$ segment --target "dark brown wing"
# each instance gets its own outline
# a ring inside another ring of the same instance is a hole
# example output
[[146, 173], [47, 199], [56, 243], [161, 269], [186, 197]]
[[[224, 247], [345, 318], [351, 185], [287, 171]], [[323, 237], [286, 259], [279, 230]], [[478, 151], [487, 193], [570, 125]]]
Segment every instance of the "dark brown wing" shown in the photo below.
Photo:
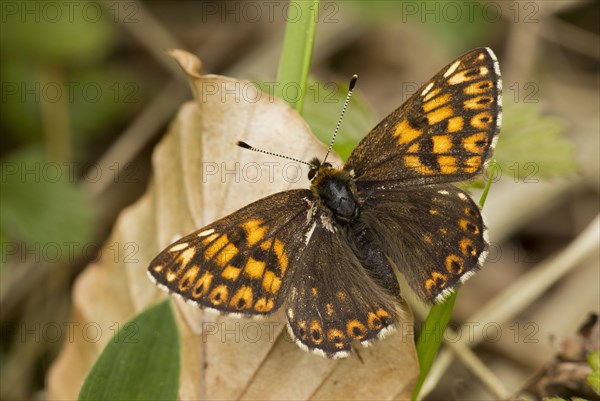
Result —
[[377, 182], [389, 189], [408, 185], [453, 182], [470, 178], [480, 171], [496, 142], [501, 120], [501, 82], [498, 61], [490, 48], [478, 48], [460, 57], [444, 68], [396, 110], [375, 127], [358, 145], [347, 160], [345, 169], [354, 170], [358, 186], [362, 182]]
[[160, 287], [202, 307], [212, 308], [222, 312], [249, 315], [263, 315], [272, 313], [280, 307], [285, 299], [290, 286], [290, 279], [298, 265], [306, 243], [306, 235], [309, 228], [307, 217], [309, 206], [308, 200], [312, 193], [308, 190], [292, 190], [275, 194], [257, 201], [175, 242], [159, 254], [151, 263], [148, 270], [149, 275]]
[[480, 268], [487, 255], [487, 242], [484, 224], [478, 207], [467, 194], [452, 185], [429, 185], [431, 186], [412, 187], [406, 190], [382, 191], [375, 191], [366, 199], [361, 219], [374, 235], [386, 254], [394, 261], [412, 289], [425, 302], [436, 302], [442, 299]]
[[302, 348], [330, 357], [336, 358], [348, 356], [351, 350], [351, 343], [356, 340], [366, 344], [385, 335], [402, 319], [402, 312], [397, 298], [381, 287], [361, 265], [354, 253], [341, 227], [334, 224], [337, 232], [332, 232], [321, 225], [317, 217], [314, 230], [296, 272], [285, 309], [288, 320], [288, 330]]

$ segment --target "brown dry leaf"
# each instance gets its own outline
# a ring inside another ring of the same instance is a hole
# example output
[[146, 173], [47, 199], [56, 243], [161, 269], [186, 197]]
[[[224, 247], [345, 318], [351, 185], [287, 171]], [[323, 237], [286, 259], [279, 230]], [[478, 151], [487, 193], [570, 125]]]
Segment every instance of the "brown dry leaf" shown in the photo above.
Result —
[[[154, 179], [146, 193], [137, 203], [122, 212], [99, 260], [89, 266], [79, 277], [74, 288], [72, 321], [80, 327], [92, 327], [102, 333], [96, 338], [77, 336], [68, 343], [50, 371], [47, 380], [47, 399], [75, 399], [85, 375], [118, 326], [166, 295], [155, 287], [146, 276], [147, 265], [157, 253], [177, 238], [268, 194], [296, 187], [308, 187], [307, 170], [299, 171], [298, 164], [241, 149], [234, 145], [236, 140], [244, 140], [268, 150], [272, 150], [304, 160], [325, 154], [326, 148], [314, 137], [301, 117], [284, 102], [261, 92], [251, 83], [221, 76], [200, 74], [201, 63], [195, 56], [183, 51], [172, 51], [173, 55], [189, 78], [196, 101], [184, 104], [153, 156]], [[354, 355], [346, 360], [330, 360], [302, 351], [287, 337], [283, 315], [278, 313], [263, 321], [220, 317], [174, 299], [181, 336], [182, 369], [179, 396], [184, 399], [408, 399], [418, 373], [412, 330], [412, 318], [395, 334], [366, 349], [360, 348], [361, 360]], [[335, 156], [330, 160], [341, 165], [341, 160]]]

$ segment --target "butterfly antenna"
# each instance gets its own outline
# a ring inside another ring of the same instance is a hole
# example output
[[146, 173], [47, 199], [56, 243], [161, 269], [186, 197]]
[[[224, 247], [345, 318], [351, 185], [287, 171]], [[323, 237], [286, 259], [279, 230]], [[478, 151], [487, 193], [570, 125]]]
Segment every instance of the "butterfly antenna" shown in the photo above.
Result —
[[348, 92], [346, 97], [341, 114], [338, 120], [334, 133], [327, 152], [323, 160], [323, 164], [324, 163], [332, 149], [334, 143], [340, 127], [343, 118], [350, 100], [351, 96], [357, 80], [359, 75], [355, 74], [351, 78]]
[[294, 161], [303, 164], [310, 165], [309, 163], [298, 159], [283, 155], [271, 152], [256, 148], [243, 141], [238, 141], [237, 140], [236, 145], [242, 148], [257, 152], [266, 154], [272, 156], [278, 157]]

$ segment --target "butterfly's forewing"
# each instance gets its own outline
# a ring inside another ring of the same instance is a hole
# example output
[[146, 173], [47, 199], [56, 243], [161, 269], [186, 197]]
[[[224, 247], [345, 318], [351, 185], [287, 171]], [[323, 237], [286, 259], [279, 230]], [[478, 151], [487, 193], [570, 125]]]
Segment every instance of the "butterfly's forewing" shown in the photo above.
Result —
[[415, 293], [426, 302], [440, 301], [453, 289], [470, 277], [482, 264], [487, 254], [487, 244], [484, 224], [478, 206], [461, 190], [451, 185], [432, 185], [404, 190], [384, 191], [374, 191], [372, 196], [366, 200], [363, 210], [363, 218], [370, 231], [375, 235], [385, 251], [398, 267]]
[[290, 290], [286, 310], [290, 334], [295, 338], [301, 347], [331, 357], [340, 357], [347, 356], [351, 349], [351, 343], [356, 340], [366, 343], [384, 335], [401, 319], [401, 312], [398, 308], [398, 301], [374, 280], [361, 265], [339, 227], [334, 233], [317, 223], [307, 246]]
[[444, 68], [413, 95], [400, 107], [378, 124], [358, 145], [347, 160], [346, 168], [354, 170], [358, 186], [363, 182], [377, 182], [389, 189], [409, 185], [451, 182], [467, 179], [479, 172], [494, 146], [499, 130], [501, 118], [501, 84], [499, 67], [494, 53], [488, 48], [479, 48], [463, 55]]
[[263, 315], [272, 313], [280, 307], [284, 301], [295, 269], [305, 246], [308, 227], [307, 221], [309, 189], [280, 192], [257, 201], [179, 240], [168, 247], [151, 262], [148, 271], [151, 278], [161, 287], [203, 307], [216, 309], [222, 312], [249, 315]]

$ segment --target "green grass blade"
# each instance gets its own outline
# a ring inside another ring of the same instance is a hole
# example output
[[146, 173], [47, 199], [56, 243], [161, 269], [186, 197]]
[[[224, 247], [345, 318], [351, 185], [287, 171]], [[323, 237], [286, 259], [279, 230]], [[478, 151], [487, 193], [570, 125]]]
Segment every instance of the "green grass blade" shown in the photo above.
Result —
[[177, 400], [180, 364], [179, 347], [179, 336], [174, 316], [169, 301], [165, 301], [143, 312], [127, 323], [118, 331], [105, 348], [86, 378], [79, 395], [79, 400]]
[[311, 62], [316, 28], [316, 23], [318, 16], [319, 0], [311, 0], [309, 1], [290, 1], [288, 11], [288, 18], [283, 47], [278, 68], [277, 79], [278, 84], [275, 90], [275, 95], [283, 99], [302, 115], [303, 105]]
[[[454, 292], [441, 303], [433, 305], [423, 325], [421, 333], [417, 341], [416, 346], [420, 369], [418, 380], [412, 394], [412, 400], [416, 400], [422, 386], [429, 372], [443, 340], [443, 335], [448, 324], [451, 318], [454, 306], [457, 296], [457, 292]], [[479, 202], [480, 207], [484, 206], [491, 184], [496, 173], [496, 165], [493, 161], [490, 166], [488, 179], [485, 186]]]
[[480, 208], [483, 208], [491, 187], [492, 183], [496, 177], [497, 170], [498, 168], [496, 160], [492, 160], [489, 164], [488, 174], [488, 178], [485, 186], [480, 197], [479, 204]]
[[421, 333], [417, 341], [416, 346], [417, 354], [420, 368], [418, 381], [413, 391], [412, 400], [416, 399], [436, 356], [443, 339], [443, 334], [451, 318], [455, 302], [458, 294], [454, 292], [441, 303], [433, 305], [422, 327]]

